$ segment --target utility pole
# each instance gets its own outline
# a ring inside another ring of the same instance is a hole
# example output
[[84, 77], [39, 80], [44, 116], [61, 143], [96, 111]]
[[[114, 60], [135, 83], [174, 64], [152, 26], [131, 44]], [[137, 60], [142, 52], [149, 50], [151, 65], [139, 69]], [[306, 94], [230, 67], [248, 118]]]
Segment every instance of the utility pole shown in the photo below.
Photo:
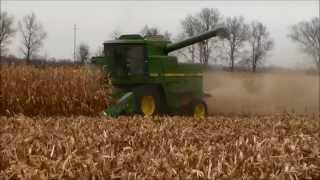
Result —
[[74, 62], [76, 62], [76, 31], [77, 29], [76, 24], [74, 24]]

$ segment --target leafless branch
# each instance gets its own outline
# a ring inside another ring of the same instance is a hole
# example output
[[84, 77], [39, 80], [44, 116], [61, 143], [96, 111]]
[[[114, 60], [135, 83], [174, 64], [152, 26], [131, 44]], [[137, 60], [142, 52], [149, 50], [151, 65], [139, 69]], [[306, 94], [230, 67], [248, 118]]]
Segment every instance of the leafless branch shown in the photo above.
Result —
[[315, 63], [320, 70], [320, 20], [317, 16], [309, 21], [303, 21], [290, 27], [288, 36], [291, 40], [300, 44], [302, 50], [313, 58]]
[[15, 33], [15, 29], [13, 28], [13, 24], [14, 20], [13, 16], [9, 16], [7, 12], [1, 12], [0, 17], [0, 56], [2, 56], [5, 52], [7, 50], [7, 46], [11, 43], [11, 40]]
[[47, 34], [44, 30], [42, 24], [39, 22], [37, 22], [36, 16], [32, 11], [32, 13], [25, 16], [24, 17], [19, 23], [19, 29], [21, 33], [22, 37], [22, 45], [21, 50], [27, 62], [29, 62], [33, 55], [34, 56], [36, 52], [37, 53], [40, 48], [42, 47], [44, 39], [46, 38]]

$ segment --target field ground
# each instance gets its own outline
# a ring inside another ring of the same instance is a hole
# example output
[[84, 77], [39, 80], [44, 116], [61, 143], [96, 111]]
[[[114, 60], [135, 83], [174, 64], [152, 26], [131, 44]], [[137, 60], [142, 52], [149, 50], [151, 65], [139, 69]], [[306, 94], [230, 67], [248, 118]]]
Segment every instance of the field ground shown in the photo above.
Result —
[[0, 179], [12, 178], [31, 179], [86, 179], [90, 178], [107, 179], [213, 179], [233, 179], [237, 178], [250, 179], [264, 178], [269, 179], [320, 179], [320, 124], [317, 117], [282, 114], [283, 115], [240, 117], [214, 116], [202, 121], [184, 117], [156, 117], [152, 119], [141, 117], [121, 117], [117, 120], [104, 117], [85, 117], [81, 116], [66, 118], [62, 117], [30, 118], [21, 115], [12, 117], [0, 117], [1, 124], [0, 133]]

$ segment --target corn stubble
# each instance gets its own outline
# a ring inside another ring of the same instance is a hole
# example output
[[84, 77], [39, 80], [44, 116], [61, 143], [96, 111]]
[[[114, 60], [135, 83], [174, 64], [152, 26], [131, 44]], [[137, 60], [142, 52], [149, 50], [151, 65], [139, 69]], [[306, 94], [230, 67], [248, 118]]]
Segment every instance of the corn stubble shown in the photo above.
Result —
[[42, 116], [61, 115], [65, 116], [76, 115], [96, 115], [105, 109], [109, 98], [108, 83], [104, 83], [103, 73], [100, 73], [100, 70], [94, 70], [79, 66], [38, 67], [30, 65], [13, 65], [1, 64], [1, 102], [0, 115], [11, 115], [20, 113], [29, 116], [41, 115]]
[[105, 117], [84, 117], [80, 116], [71, 118], [63, 117], [31, 118], [23, 116], [1, 117], [0, 140], [0, 179], [57, 179], [61, 178], [66, 179], [157, 179], [232, 179], [236, 178], [251, 179], [263, 178], [268, 179], [318, 179], [320, 175], [320, 130], [318, 118], [282, 114], [281, 115], [246, 117], [228, 117], [220, 116], [212, 117], [200, 122], [195, 119], [187, 117], [159, 117], [149, 118], [136, 116], [132, 117], [121, 117], [116, 120]]

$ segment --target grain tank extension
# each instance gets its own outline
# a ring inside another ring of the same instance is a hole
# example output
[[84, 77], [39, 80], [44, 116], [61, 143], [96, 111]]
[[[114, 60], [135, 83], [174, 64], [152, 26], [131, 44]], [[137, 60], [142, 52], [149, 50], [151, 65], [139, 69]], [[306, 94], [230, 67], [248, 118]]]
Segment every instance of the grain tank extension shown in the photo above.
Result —
[[130, 114], [137, 113], [148, 116], [159, 114], [183, 114], [192, 115], [198, 117], [204, 117], [207, 113], [207, 106], [204, 100], [203, 83], [202, 85], [203, 74], [203, 65], [199, 64], [183, 63], [178, 63], [177, 57], [168, 55], [171, 52], [216, 36], [227, 38], [228, 34], [225, 28], [216, 28], [216, 29], [176, 43], [172, 43], [160, 36], [148, 37], [143, 37], [137, 34], [129, 34], [120, 36], [119, 39], [104, 42], [104, 57], [94, 57], [93, 62], [104, 65], [110, 77], [114, 87], [113, 98], [117, 101], [106, 110], [107, 115], [116, 116], [123, 114]]

